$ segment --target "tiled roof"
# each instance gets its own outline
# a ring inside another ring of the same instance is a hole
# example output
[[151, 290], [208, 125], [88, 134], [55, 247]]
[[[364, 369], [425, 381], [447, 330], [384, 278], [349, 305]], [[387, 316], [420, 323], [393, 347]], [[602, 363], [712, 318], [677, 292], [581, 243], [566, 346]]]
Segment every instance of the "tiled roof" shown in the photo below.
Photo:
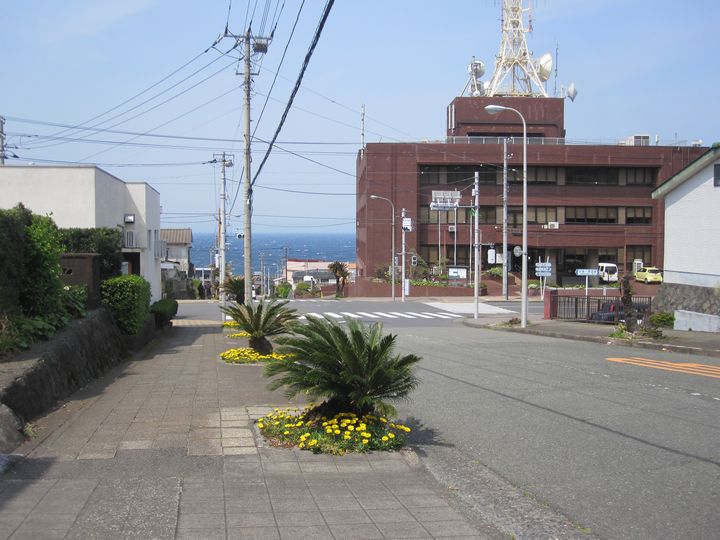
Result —
[[168, 244], [183, 244], [192, 245], [192, 229], [188, 228], [183, 229], [161, 229], [160, 234], [160, 238]]

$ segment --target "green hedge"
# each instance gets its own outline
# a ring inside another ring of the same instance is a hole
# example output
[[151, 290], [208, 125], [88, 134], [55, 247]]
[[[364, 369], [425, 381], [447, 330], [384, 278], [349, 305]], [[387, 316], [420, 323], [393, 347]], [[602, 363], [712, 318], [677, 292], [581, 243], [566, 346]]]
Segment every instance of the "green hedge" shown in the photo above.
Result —
[[119, 230], [108, 228], [69, 228], [60, 230], [62, 242], [67, 253], [98, 253], [100, 257], [100, 279], [104, 280], [120, 275], [122, 259], [122, 238]]
[[164, 326], [177, 314], [178, 308], [178, 302], [174, 299], [163, 299], [156, 302], [150, 306], [150, 312], [155, 315], [156, 327], [161, 328]]
[[140, 276], [134, 275], [125, 275], [106, 280], [101, 285], [101, 302], [110, 309], [121, 331], [126, 334], [135, 334], [142, 328], [149, 314], [151, 291], [150, 284]]

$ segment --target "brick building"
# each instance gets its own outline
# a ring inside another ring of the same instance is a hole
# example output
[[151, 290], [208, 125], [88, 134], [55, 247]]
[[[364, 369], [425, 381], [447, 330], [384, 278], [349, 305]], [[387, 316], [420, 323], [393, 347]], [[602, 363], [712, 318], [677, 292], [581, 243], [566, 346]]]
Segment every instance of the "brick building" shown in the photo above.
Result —
[[[392, 200], [396, 214], [395, 246], [400, 253], [400, 212], [404, 208], [413, 221], [414, 231], [406, 233], [407, 253], [415, 252], [431, 265], [438, 265], [440, 253], [443, 264], [470, 266], [472, 243], [471, 192], [476, 170], [480, 176], [480, 220], [483, 268], [487, 267], [488, 250], [502, 251], [503, 197], [503, 140], [507, 141], [508, 163], [508, 263], [510, 270], [520, 270], [521, 259], [512, 255], [513, 246], [521, 245], [522, 204], [523, 127], [519, 115], [506, 111], [492, 117], [484, 108], [492, 103], [517, 109], [526, 120], [528, 140], [528, 253], [531, 270], [533, 261], [549, 259], [553, 264], [553, 281], [570, 282], [575, 269], [592, 267], [601, 262], [616, 262], [621, 272], [630, 271], [633, 260], [641, 260], [646, 265], [663, 266], [664, 202], [651, 198], [652, 191], [708, 149], [694, 146], [654, 146], [647, 136], [634, 136], [614, 144], [592, 144], [565, 139], [564, 99], [548, 97], [482, 96], [454, 98], [447, 111], [447, 136], [445, 140], [413, 143], [369, 143], [357, 156], [357, 261], [359, 278], [372, 276], [389, 264], [391, 245], [391, 211], [387, 201], [370, 199], [371, 194]], [[460, 191], [460, 207], [455, 211], [435, 211], [431, 209], [432, 191]]]

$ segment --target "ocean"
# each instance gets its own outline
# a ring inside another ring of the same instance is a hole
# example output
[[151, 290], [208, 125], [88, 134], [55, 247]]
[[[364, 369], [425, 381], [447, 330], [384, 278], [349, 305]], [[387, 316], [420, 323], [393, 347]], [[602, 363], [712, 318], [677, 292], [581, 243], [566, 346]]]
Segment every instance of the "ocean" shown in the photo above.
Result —
[[[289, 259], [309, 259], [348, 262], [355, 262], [355, 233], [324, 234], [320, 235], [277, 233], [254, 233], [252, 239], [252, 264], [254, 272], [260, 272], [262, 253], [265, 266], [272, 268], [274, 264], [282, 269], [286, 248]], [[191, 260], [195, 267], [207, 267], [214, 259], [216, 237], [214, 233], [194, 233]], [[226, 256], [234, 274], [243, 274], [243, 240], [228, 233]]]

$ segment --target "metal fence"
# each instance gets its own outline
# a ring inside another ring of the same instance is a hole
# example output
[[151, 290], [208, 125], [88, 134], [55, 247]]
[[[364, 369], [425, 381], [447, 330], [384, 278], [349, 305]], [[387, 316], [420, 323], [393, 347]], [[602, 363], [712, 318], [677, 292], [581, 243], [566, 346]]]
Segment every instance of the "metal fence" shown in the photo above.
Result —
[[[625, 319], [623, 303], [621, 297], [597, 297], [575, 296], [554, 296], [550, 298], [553, 304], [551, 308], [552, 318], [566, 320], [584, 321], [598, 323], [615, 324]], [[638, 319], [644, 318], [650, 311], [652, 297], [646, 296], [632, 296], [633, 305], [637, 313]]]

